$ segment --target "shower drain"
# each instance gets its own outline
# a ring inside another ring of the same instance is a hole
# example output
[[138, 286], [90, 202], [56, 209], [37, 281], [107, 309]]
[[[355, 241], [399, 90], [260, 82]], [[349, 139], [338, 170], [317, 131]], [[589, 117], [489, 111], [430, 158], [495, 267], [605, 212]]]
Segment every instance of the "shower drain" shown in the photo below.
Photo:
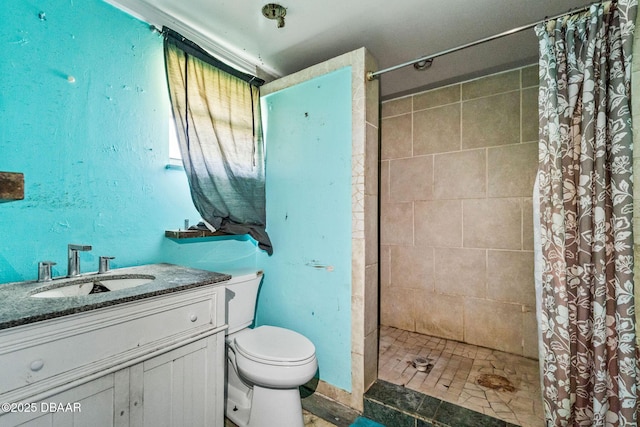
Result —
[[481, 374], [476, 381], [479, 385], [492, 389], [500, 391], [509, 392], [514, 392], [516, 389], [511, 383], [508, 379], [502, 376], [493, 374]]
[[430, 360], [422, 357], [418, 357], [413, 360], [413, 362], [408, 362], [411, 363], [418, 371], [422, 372], [426, 372], [430, 370], [433, 366]]

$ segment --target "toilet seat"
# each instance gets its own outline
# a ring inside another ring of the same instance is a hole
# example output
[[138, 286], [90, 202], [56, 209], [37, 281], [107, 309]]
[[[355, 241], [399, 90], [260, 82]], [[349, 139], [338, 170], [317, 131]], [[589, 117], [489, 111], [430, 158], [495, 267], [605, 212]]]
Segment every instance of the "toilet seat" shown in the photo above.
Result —
[[272, 326], [261, 326], [254, 329], [244, 331], [235, 338], [235, 348], [237, 352], [248, 359], [264, 364], [280, 366], [295, 366], [307, 364], [315, 360], [315, 347], [311, 341], [304, 336], [294, 331], [283, 328]]

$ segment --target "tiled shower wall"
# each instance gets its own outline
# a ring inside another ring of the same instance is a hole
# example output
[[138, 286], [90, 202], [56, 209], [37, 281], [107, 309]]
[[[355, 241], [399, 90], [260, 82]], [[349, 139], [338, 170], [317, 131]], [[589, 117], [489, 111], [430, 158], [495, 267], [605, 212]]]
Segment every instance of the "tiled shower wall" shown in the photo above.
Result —
[[538, 67], [534, 65], [385, 102], [382, 106], [381, 179], [381, 295], [380, 300], [381, 324], [444, 338], [457, 340], [537, 359], [537, 331], [533, 269], [532, 191], [537, 163], [538, 120], [537, 111]]

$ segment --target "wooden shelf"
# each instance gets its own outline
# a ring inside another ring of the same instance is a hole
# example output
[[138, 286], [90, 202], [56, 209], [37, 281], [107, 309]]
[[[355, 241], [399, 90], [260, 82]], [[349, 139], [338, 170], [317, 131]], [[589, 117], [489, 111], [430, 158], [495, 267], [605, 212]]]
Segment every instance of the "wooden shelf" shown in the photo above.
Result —
[[22, 173], [6, 172], [0, 172], [0, 203], [4, 202], [20, 200], [24, 200], [24, 176]]
[[175, 239], [186, 239], [199, 238], [221, 236], [226, 236], [230, 234], [221, 232], [220, 231], [212, 232], [208, 230], [165, 230], [165, 237]]

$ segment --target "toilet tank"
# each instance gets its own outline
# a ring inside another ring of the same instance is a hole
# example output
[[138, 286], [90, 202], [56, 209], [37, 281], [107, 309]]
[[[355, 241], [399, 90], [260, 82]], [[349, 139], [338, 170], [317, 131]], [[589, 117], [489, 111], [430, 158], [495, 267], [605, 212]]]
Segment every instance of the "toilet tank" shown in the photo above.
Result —
[[253, 323], [259, 286], [263, 276], [263, 272], [254, 270], [226, 272], [233, 276], [229, 281], [220, 283], [226, 285], [227, 321], [228, 327], [227, 334], [231, 334], [247, 327]]

